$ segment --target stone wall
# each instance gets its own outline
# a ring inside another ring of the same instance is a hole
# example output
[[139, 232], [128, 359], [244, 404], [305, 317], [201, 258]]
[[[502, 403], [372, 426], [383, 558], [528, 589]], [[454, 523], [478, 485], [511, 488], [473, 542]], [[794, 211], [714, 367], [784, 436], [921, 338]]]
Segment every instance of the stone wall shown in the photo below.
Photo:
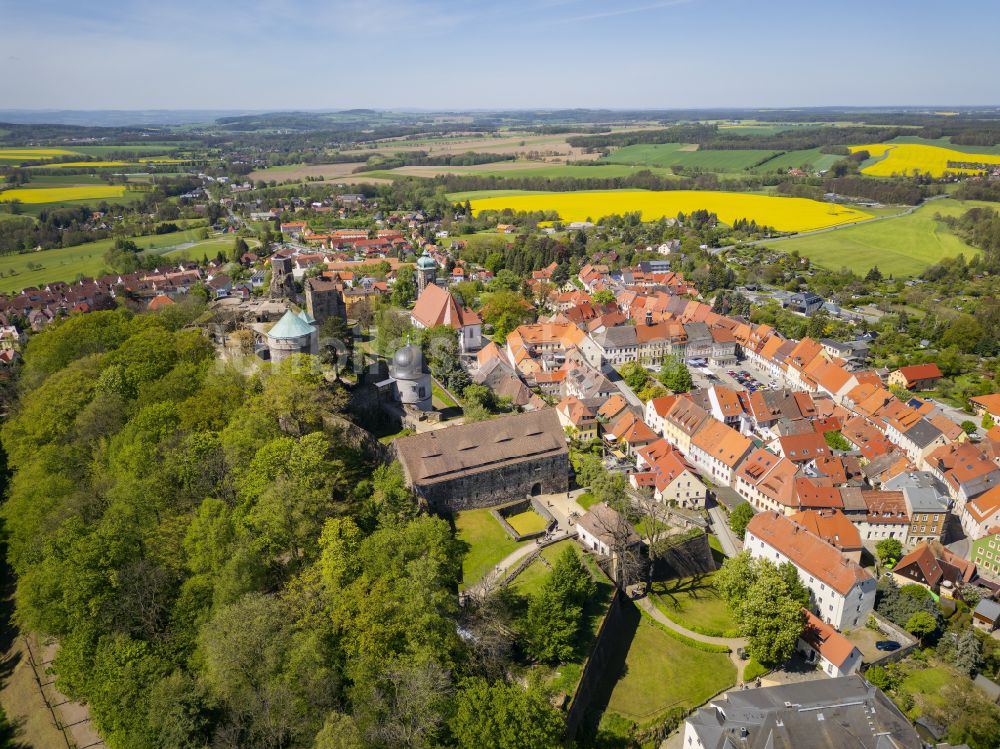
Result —
[[[457, 512], [462, 510], [488, 508], [536, 494], [564, 493], [568, 491], [568, 455], [564, 453], [532, 459], [512, 464], [502, 464], [494, 469], [425, 486], [415, 486], [416, 491], [427, 500], [429, 506], [440, 512]], [[531, 491], [537, 486], [539, 491]]]
[[[555, 521], [552, 515], [544, 505], [535, 498], [531, 497], [492, 509], [491, 513], [511, 537], [518, 542], [535, 539], [544, 536]], [[545, 528], [534, 532], [521, 535], [506, 521], [508, 517], [528, 511], [530, 509], [540, 515], [545, 522]]]
[[689, 577], [706, 574], [716, 570], [717, 566], [713, 557], [707, 534], [700, 530], [682, 534], [688, 537], [669, 545], [669, 538], [662, 542], [666, 548], [661, 551], [661, 555], [652, 562], [652, 580], [664, 580]]
[[570, 740], [574, 739], [582, 727], [586, 726], [588, 732], [595, 729], [601, 713], [608, 703], [615, 684], [625, 670], [625, 660], [641, 616], [637, 608], [620, 589], [616, 589], [606, 616], [599, 630], [568, 709], [566, 720], [566, 734]]

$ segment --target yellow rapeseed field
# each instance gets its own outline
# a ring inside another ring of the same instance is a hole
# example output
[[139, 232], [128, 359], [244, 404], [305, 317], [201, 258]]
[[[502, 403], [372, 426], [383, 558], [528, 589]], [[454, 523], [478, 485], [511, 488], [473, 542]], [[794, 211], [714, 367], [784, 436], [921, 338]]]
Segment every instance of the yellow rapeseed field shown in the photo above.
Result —
[[0, 149], [0, 159], [10, 159], [27, 160], [53, 158], [57, 156], [80, 155], [76, 152], [60, 149], [32, 148], [8, 148], [6, 149]]
[[129, 162], [117, 161], [78, 161], [76, 162], [64, 162], [28, 167], [35, 169], [68, 168], [72, 168], [91, 167], [95, 168], [106, 167], [115, 167], [128, 166]]
[[915, 170], [936, 177], [941, 177], [945, 172], [969, 174], [977, 173], [983, 170], [950, 168], [948, 162], [956, 162], [984, 164], [1000, 164], [1000, 155], [980, 154], [972, 154], [938, 146], [922, 144], [896, 144], [878, 143], [849, 147], [852, 152], [866, 150], [874, 157], [885, 156], [878, 161], [862, 169], [862, 173], [873, 176], [891, 176], [895, 174], [911, 175]]
[[7, 202], [17, 199], [26, 204], [50, 203], [77, 200], [97, 200], [121, 197], [125, 192], [125, 186], [86, 185], [88, 186], [44, 188], [12, 189], [0, 193], [0, 202]]
[[557, 211], [562, 221], [582, 221], [590, 218], [595, 221], [604, 216], [640, 211], [643, 219], [649, 221], [702, 209], [716, 213], [720, 221], [730, 224], [739, 219], [746, 218], [781, 231], [800, 232], [860, 221], [872, 217], [868, 214], [845, 206], [825, 203], [808, 199], [728, 192], [680, 191], [616, 191], [550, 192], [470, 200], [474, 211], [511, 209], [515, 211]]

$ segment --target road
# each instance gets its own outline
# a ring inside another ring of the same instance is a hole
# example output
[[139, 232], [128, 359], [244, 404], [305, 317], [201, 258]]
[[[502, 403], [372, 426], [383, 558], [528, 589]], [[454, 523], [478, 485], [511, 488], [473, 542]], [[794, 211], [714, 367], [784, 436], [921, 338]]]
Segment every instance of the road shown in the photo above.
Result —
[[625, 399], [631, 406], [640, 410], [640, 412], [644, 411], [644, 404], [632, 390], [610, 363], [605, 363], [602, 368], [602, 373], [614, 384]]
[[728, 517], [723, 509], [717, 504], [708, 510], [712, 523], [712, 529], [719, 541], [727, 557], [733, 557], [742, 551], [742, 542], [736, 538], [729, 527], [728, 521]]

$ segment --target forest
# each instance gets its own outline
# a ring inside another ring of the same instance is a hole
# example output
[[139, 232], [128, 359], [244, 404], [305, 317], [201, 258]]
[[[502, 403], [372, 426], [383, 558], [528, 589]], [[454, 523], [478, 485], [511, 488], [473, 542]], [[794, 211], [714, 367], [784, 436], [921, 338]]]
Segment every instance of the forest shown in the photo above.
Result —
[[294, 356], [273, 370], [247, 371], [218, 363], [206, 336], [185, 326], [204, 308], [187, 301], [154, 316], [111, 310], [71, 318], [30, 340], [24, 355], [19, 402], [1, 432], [12, 475], [2, 518], [9, 538], [8, 561], [17, 576], [17, 624], [60, 641], [54, 667], [58, 689], [89, 706], [91, 717], [110, 748], [259, 747], [552, 747], [562, 742], [562, 717], [542, 689], [507, 681], [515, 657], [556, 662], [574, 649], [576, 632], [594, 584], [572, 551], [558, 560], [550, 582], [529, 601], [501, 593], [459, 608], [457, 593], [464, 550], [448, 520], [425, 513], [406, 487], [398, 463], [378, 464], [342, 416], [347, 396], [340, 384], [327, 382], [308, 357]]

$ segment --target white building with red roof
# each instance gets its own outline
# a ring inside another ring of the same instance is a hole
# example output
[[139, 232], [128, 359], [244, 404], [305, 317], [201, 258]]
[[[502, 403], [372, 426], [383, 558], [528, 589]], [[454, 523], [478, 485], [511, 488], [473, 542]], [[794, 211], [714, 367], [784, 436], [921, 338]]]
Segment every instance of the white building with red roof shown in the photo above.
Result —
[[789, 562], [797, 569], [800, 580], [810, 590], [813, 609], [822, 620], [840, 630], [856, 627], [864, 623], [875, 604], [876, 580], [864, 568], [850, 560], [835, 547], [782, 514], [768, 511], [756, 514], [747, 525], [744, 546], [754, 558], [767, 559], [777, 565]]
[[464, 352], [478, 351], [482, 345], [482, 321], [478, 314], [470, 308], [460, 306], [451, 293], [434, 284], [429, 284], [420, 295], [411, 313], [411, 320], [414, 326], [420, 328], [430, 328], [438, 326], [447, 326], [458, 331], [460, 349]]

